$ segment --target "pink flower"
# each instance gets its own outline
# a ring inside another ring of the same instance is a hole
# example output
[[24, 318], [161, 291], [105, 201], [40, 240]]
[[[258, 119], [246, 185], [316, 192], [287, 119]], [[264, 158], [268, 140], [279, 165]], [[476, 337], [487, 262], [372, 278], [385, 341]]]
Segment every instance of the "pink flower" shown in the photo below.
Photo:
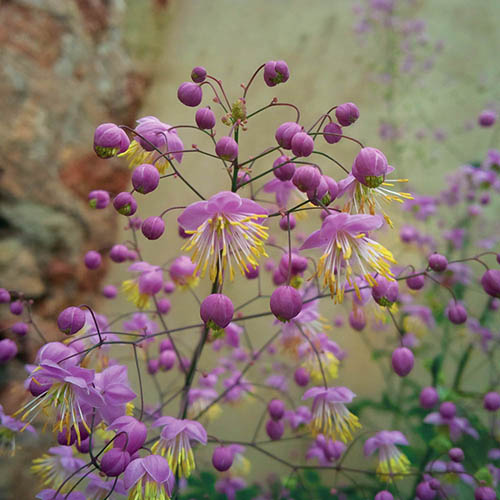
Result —
[[407, 457], [402, 453], [398, 449], [395, 445], [409, 445], [404, 435], [398, 431], [382, 431], [365, 441], [364, 452], [365, 456], [372, 455], [377, 449], [379, 453], [379, 463], [377, 467], [377, 473], [381, 479], [388, 481], [408, 473], [410, 463]]

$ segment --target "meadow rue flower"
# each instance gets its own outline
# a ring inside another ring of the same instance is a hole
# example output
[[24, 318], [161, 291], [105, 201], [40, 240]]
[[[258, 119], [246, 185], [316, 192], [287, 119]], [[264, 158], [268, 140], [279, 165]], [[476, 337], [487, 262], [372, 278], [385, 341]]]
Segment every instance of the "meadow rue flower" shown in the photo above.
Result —
[[216, 154], [224, 160], [231, 161], [235, 160], [238, 155], [238, 145], [236, 141], [232, 138], [228, 136], [224, 136], [219, 139], [216, 144], [215, 149]]
[[488, 486], [480, 486], [474, 489], [474, 500], [497, 500], [497, 496], [495, 490], [492, 488]]
[[210, 328], [217, 329], [223, 329], [231, 322], [234, 312], [234, 307], [231, 300], [225, 294], [211, 294], [204, 299], [200, 307], [200, 315], [202, 319]]
[[60, 330], [67, 335], [72, 335], [76, 333], [84, 327], [86, 319], [85, 312], [81, 309], [77, 307], [68, 307], [62, 311], [59, 315], [57, 320], [57, 324]]
[[268, 407], [267, 407], [270, 417], [274, 420], [280, 420], [284, 415], [285, 411], [285, 407], [284, 402], [278, 399], [273, 399], [268, 403]]
[[94, 150], [98, 156], [105, 159], [110, 158], [126, 151], [130, 145], [130, 141], [125, 131], [120, 128], [116, 125], [112, 123], [104, 123], [97, 127], [94, 134]]
[[158, 187], [160, 179], [160, 175], [157, 168], [153, 165], [147, 164], [141, 164], [135, 168], [132, 174], [132, 184], [135, 190], [142, 194], [147, 194], [154, 191]]
[[464, 459], [464, 453], [462, 449], [457, 447], [453, 448], [452, 448], [448, 451], [448, 455], [450, 459], [454, 462], [461, 463]]
[[347, 102], [338, 106], [335, 111], [335, 114], [338, 121], [342, 126], [348, 126], [354, 123], [358, 119], [360, 114], [359, 109], [355, 104], [351, 102]]
[[269, 419], [266, 423], [266, 432], [270, 439], [274, 441], [280, 440], [283, 435], [284, 431], [284, 425], [281, 420], [277, 420]]
[[392, 366], [395, 373], [401, 377], [405, 377], [410, 373], [413, 368], [414, 364], [414, 356], [411, 350], [406, 347], [399, 347], [393, 351], [392, 356]]
[[294, 287], [288, 286], [281, 286], [274, 290], [270, 299], [270, 306], [271, 310], [278, 320], [285, 322], [288, 321], [297, 316], [300, 312], [302, 308], [302, 299], [300, 294]]
[[381, 431], [374, 436], [366, 440], [364, 447], [364, 452], [365, 456], [371, 455], [378, 450], [379, 456], [379, 460], [377, 468], [377, 474], [382, 480], [389, 481], [402, 477], [409, 472], [410, 463], [408, 459], [395, 445], [408, 445], [408, 441], [402, 433], [398, 431]]
[[374, 500], [394, 500], [394, 498], [392, 494], [388, 491], [386, 490], [382, 490], [376, 494]]
[[481, 284], [485, 292], [492, 297], [500, 298], [500, 270], [494, 269], [488, 269], [483, 275], [481, 279]]
[[[117, 480], [106, 478], [102, 478], [95, 474], [87, 475], [88, 483], [84, 493], [87, 495], [86, 500], [99, 500], [104, 499], [112, 490], [114, 494], [126, 496], [127, 492], [124, 486], [122, 478]], [[57, 500], [50, 497], [46, 500]], [[71, 500], [71, 496], [67, 498]]]
[[233, 453], [230, 447], [223, 446], [219, 446], [214, 449], [212, 456], [212, 463], [215, 469], [221, 472], [226, 471], [230, 469], [233, 463], [234, 458]]
[[163, 273], [161, 268], [150, 264], [144, 261], [136, 262], [129, 266], [128, 270], [139, 274], [138, 278], [134, 279], [126, 280], [122, 283], [122, 288], [128, 300], [134, 303], [140, 309], [144, 309], [149, 303], [152, 296], [160, 292], [163, 287]]
[[366, 320], [366, 316], [362, 308], [357, 307], [350, 311], [348, 318], [349, 324], [354, 330], [359, 331], [363, 331], [366, 326], [367, 322]]
[[303, 131], [303, 127], [301, 127], [298, 123], [294, 122], [285, 122], [278, 127], [275, 134], [275, 138], [278, 144], [283, 148], [289, 150], [292, 148], [292, 140], [295, 135]]
[[120, 263], [126, 261], [128, 257], [128, 252], [129, 252], [126, 246], [121, 244], [115, 244], [117, 245], [113, 245], [110, 251], [109, 255], [112, 261], [116, 263]]
[[233, 477], [229, 476], [218, 480], [215, 484], [215, 490], [219, 493], [225, 494], [228, 500], [235, 500], [237, 492], [242, 489], [245, 488], [246, 484], [245, 480], [239, 477]]
[[381, 217], [361, 214], [353, 216], [344, 212], [327, 216], [323, 222], [321, 229], [314, 232], [309, 236], [300, 249], [323, 248], [324, 252], [319, 261], [317, 275], [323, 275], [324, 286], [329, 286], [332, 297], [335, 296], [336, 301], [342, 302], [346, 283], [354, 287], [358, 296], [360, 294], [353, 276], [353, 264], [359, 269], [367, 282], [372, 286], [376, 283], [371, 275], [371, 270], [376, 272], [387, 279], [392, 281], [393, 275], [390, 269], [390, 263], [395, 263], [392, 253], [384, 247], [367, 236], [367, 232], [379, 229], [383, 223]]
[[282, 181], [288, 181], [292, 179], [296, 168], [295, 164], [291, 162], [289, 157], [285, 155], [280, 155], [273, 163], [273, 173], [275, 177]]
[[92, 250], [85, 254], [84, 261], [85, 266], [89, 269], [92, 270], [99, 268], [102, 262], [102, 258], [99, 252]]
[[130, 193], [126, 192], [121, 192], [114, 198], [113, 203], [114, 208], [121, 214], [127, 216], [132, 216], [137, 210], [137, 203], [134, 197]]
[[294, 379], [297, 385], [301, 387], [304, 387], [308, 385], [310, 378], [309, 372], [303, 367], [300, 367], [295, 370], [294, 375]]
[[397, 300], [399, 291], [397, 282], [393, 280], [391, 281], [382, 276], [378, 276], [375, 280], [375, 283], [372, 288], [371, 291], [373, 299], [381, 306], [385, 307], [389, 307], [393, 305]]
[[[181, 288], [192, 287], [196, 286], [199, 280], [196, 269], [196, 264], [192, 262], [190, 258], [184, 255], [175, 258], [169, 269], [169, 274], [174, 283]], [[188, 238], [192, 237], [188, 234]]]
[[313, 387], [305, 392], [301, 400], [313, 398], [311, 428], [314, 435], [322, 434], [326, 437], [334, 439], [339, 439], [345, 443], [353, 439], [352, 433], [362, 426], [359, 423], [358, 417], [347, 410], [345, 404], [350, 402], [354, 399], [355, 395], [352, 391], [345, 387]]
[[483, 110], [478, 117], [478, 124], [482, 127], [490, 127], [495, 124], [497, 116], [496, 112], [492, 110]]
[[384, 182], [386, 173], [388, 172], [388, 164], [387, 159], [381, 151], [375, 148], [367, 147], [362, 149], [357, 155], [354, 161], [352, 169], [352, 175], [361, 183], [371, 188], [375, 188], [379, 186]]
[[18, 316], [22, 314], [24, 309], [23, 301], [19, 300], [15, 300], [10, 303], [9, 309], [12, 314]]
[[216, 122], [216, 118], [214, 112], [208, 107], [204, 107], [206, 108], [201, 108], [196, 111], [195, 118], [196, 123], [199, 128], [206, 130], [211, 129], [215, 126]]
[[447, 306], [446, 311], [448, 318], [453, 324], [463, 324], [467, 319], [467, 312], [463, 305], [452, 300]]
[[0, 288], [0, 304], [3, 303], [9, 303], [11, 300], [11, 296], [9, 292], [4, 288]]
[[497, 392], [492, 391], [487, 393], [484, 397], [483, 402], [483, 406], [487, 411], [494, 412], [500, 409], [500, 394]]
[[342, 139], [342, 129], [336, 122], [331, 122], [326, 125], [323, 130], [323, 136], [326, 142], [330, 144], [334, 144], [338, 142]]
[[187, 106], [192, 107], [198, 106], [201, 102], [203, 95], [201, 87], [195, 83], [191, 82], [183, 82], [179, 87], [177, 92], [177, 96], [180, 102]]
[[127, 451], [116, 448], [112, 448], [107, 451], [102, 455], [100, 465], [100, 469], [106, 476], [110, 477], [114, 477], [118, 476], [123, 473], [126, 468], [130, 462], [130, 455]]
[[194, 249], [192, 259], [196, 264], [195, 272], [200, 271], [203, 277], [208, 267], [211, 281], [215, 281], [217, 274], [220, 280], [224, 271], [228, 270], [230, 279], [234, 279], [234, 266], [238, 267], [243, 275], [249, 265], [257, 266], [259, 257], [267, 255], [264, 248], [264, 242], [268, 237], [267, 228], [258, 222], [267, 218], [267, 211], [255, 202], [228, 191], [222, 191], [213, 196], [209, 200], [196, 202], [187, 207], [178, 219], [179, 223], [191, 237], [182, 248], [187, 251]]
[[31, 425], [26, 426], [23, 422], [5, 414], [2, 406], [0, 403], [0, 455], [7, 452], [14, 456], [16, 448], [16, 434], [22, 430], [27, 430], [33, 434], [37, 433]]
[[158, 418], [154, 423], [152, 427], [163, 427], [159, 438], [152, 447], [154, 453], [158, 452], [162, 456], [166, 456], [169, 464], [174, 474], [178, 471], [179, 475], [187, 478], [195, 468], [195, 464], [193, 452], [191, 446], [191, 442], [195, 441], [205, 445], [207, 444], [207, 434], [203, 426], [198, 422], [185, 419], [183, 420], [168, 416]]
[[321, 179], [321, 174], [319, 170], [313, 166], [305, 165], [295, 170], [292, 180], [293, 184], [302, 192], [314, 191], [319, 186]]
[[265, 64], [264, 69], [264, 81], [269, 87], [273, 87], [281, 83], [285, 83], [289, 78], [289, 69], [285, 61], [281, 60], [277, 61], [269, 61]]
[[89, 207], [97, 209], [104, 209], [109, 205], [110, 201], [110, 196], [108, 192], [103, 190], [92, 190], [88, 195]]
[[143, 222], [141, 226], [141, 230], [143, 234], [147, 239], [151, 240], [155, 240], [159, 238], [163, 235], [165, 228], [165, 224], [162, 218], [157, 216], [153, 216], [146, 218]]
[[167, 462], [163, 457], [156, 455], [149, 455], [143, 458], [138, 458], [130, 462], [124, 473], [123, 479], [125, 488], [129, 491], [129, 500], [170, 500], [175, 483], [174, 475]]
[[293, 137], [291, 143], [291, 148], [294, 155], [298, 157], [305, 157], [310, 156], [314, 148], [314, 142], [312, 137], [305, 132], [297, 132]]
[[465, 433], [471, 436], [475, 439], [479, 439], [479, 434], [470, 424], [466, 418], [456, 416], [456, 408], [453, 403], [445, 402], [440, 406], [440, 411], [431, 413], [425, 417], [424, 422], [433, 425], [444, 428], [448, 427], [450, 438], [452, 442], [456, 442], [461, 438], [463, 433]]
[[81, 492], [77, 491], [73, 491], [69, 494], [61, 493], [57, 493], [57, 490], [53, 489], [45, 489], [40, 491], [35, 498], [41, 500], [86, 500], [85, 495]]
[[109, 426], [108, 429], [116, 431], [118, 435], [113, 442], [113, 446], [127, 451], [131, 456], [143, 446], [147, 436], [147, 426], [133, 417], [126, 415], [122, 415], [114, 420]]
[[201, 66], [198, 66], [194, 67], [191, 73], [191, 78], [195, 83], [199, 83], [203, 82], [206, 78], [207, 76], [207, 72], [205, 68]]
[[425, 275], [419, 275], [417, 276], [412, 276], [406, 279], [406, 284], [410, 290], [419, 290], [423, 288], [425, 284]]
[[424, 387], [420, 393], [419, 398], [420, 406], [425, 409], [430, 409], [434, 407], [439, 401], [439, 396], [436, 389], [433, 387], [427, 386], [429, 387]]
[[334, 441], [325, 437], [324, 435], [320, 434], [316, 437], [315, 441], [308, 450], [306, 454], [306, 460], [317, 459], [320, 466], [326, 466], [330, 465], [339, 459], [346, 449], [346, 445], [339, 441]]

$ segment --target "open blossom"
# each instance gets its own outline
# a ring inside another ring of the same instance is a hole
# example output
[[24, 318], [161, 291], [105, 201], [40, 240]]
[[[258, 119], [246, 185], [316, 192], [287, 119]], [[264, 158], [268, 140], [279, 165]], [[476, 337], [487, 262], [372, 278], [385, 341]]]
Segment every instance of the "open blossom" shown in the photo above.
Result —
[[138, 278], [129, 280], [125, 280], [122, 284], [122, 288], [128, 300], [132, 302], [140, 309], [146, 308], [150, 302], [151, 297], [161, 291], [163, 284], [163, 273], [161, 268], [150, 264], [146, 262], [135, 262], [130, 266], [128, 270], [138, 273]]
[[197, 441], [204, 445], [207, 445], [207, 434], [203, 426], [198, 422], [186, 419], [182, 420], [167, 416], [155, 420], [153, 427], [163, 427], [159, 438], [153, 446], [153, 452], [157, 452], [162, 456], [166, 456], [170, 467], [175, 475], [177, 471], [181, 476], [188, 477], [195, 468], [195, 464], [193, 452], [191, 446], [191, 441]]
[[227, 270], [231, 279], [234, 279], [234, 266], [238, 267], [243, 274], [248, 271], [250, 266], [257, 267], [260, 256], [267, 256], [264, 247], [264, 242], [268, 237], [267, 228], [258, 222], [267, 218], [267, 211], [255, 202], [228, 191], [222, 191], [213, 196], [208, 200], [193, 203], [187, 207], [178, 219], [180, 225], [191, 237], [182, 248], [187, 251], [194, 250], [192, 259], [196, 264], [196, 272], [200, 271], [203, 277], [208, 267], [210, 278], [213, 282], [217, 276], [221, 277], [223, 272]]
[[306, 453], [306, 459], [309, 460], [316, 458], [320, 466], [327, 466], [339, 459], [346, 449], [346, 445], [339, 441], [334, 441], [325, 437], [325, 436], [319, 433], [315, 441]]
[[[153, 116], [147, 116], [137, 120], [138, 125], [135, 130], [143, 137], [136, 136], [136, 139], [132, 140], [127, 150], [118, 156], [124, 157], [128, 160], [130, 169], [142, 164], [154, 164], [161, 174], [165, 173], [170, 161], [174, 159], [180, 163], [182, 162], [184, 146], [176, 131], [169, 125], [162, 122], [157, 118]], [[161, 155], [157, 150], [161, 151]]]
[[334, 440], [339, 439], [345, 443], [353, 439], [352, 433], [362, 426], [359, 423], [358, 417], [353, 414], [346, 408], [345, 404], [350, 402], [354, 399], [355, 395], [352, 391], [345, 387], [313, 387], [305, 392], [302, 399], [313, 398], [311, 427], [314, 435], [321, 434]]
[[466, 417], [459, 417], [454, 414], [449, 416], [444, 416], [439, 412], [433, 412], [425, 417], [424, 422], [430, 424], [442, 427], [448, 427], [451, 441], [456, 442], [461, 438], [463, 433], [470, 435], [475, 439], [479, 439], [479, 433], [471, 425]]
[[379, 462], [377, 468], [377, 473], [382, 480], [391, 481], [396, 478], [409, 472], [410, 463], [408, 459], [395, 445], [408, 445], [407, 439], [400, 431], [381, 431], [374, 436], [366, 440], [364, 447], [364, 452], [365, 456], [372, 455], [377, 449], [379, 453]]
[[193, 388], [189, 391], [188, 398], [189, 405], [188, 408], [188, 415], [190, 418], [194, 418], [201, 412], [207, 409], [207, 411], [203, 414], [210, 420], [214, 419], [221, 414], [222, 410], [219, 404], [212, 402], [217, 398], [218, 394], [216, 390], [211, 388]]
[[355, 288], [359, 297], [359, 292], [353, 273], [353, 265], [357, 267], [364, 278], [372, 287], [376, 283], [371, 275], [373, 271], [392, 281], [393, 277], [390, 267], [390, 263], [395, 263], [392, 253], [380, 244], [367, 236], [367, 232], [381, 228], [383, 221], [381, 217], [363, 214], [353, 215], [345, 213], [337, 213], [326, 217], [320, 229], [312, 233], [302, 245], [301, 249], [322, 248], [324, 252], [318, 263], [317, 275], [324, 277], [324, 285], [329, 287], [332, 297], [335, 296], [336, 301], [342, 302], [346, 283]]
[[15, 444], [16, 434], [24, 428], [30, 432], [35, 434], [35, 429], [30, 425], [26, 426], [23, 422], [5, 414], [2, 406], [0, 403], [0, 456], [5, 451], [9, 451], [11, 454], [15, 454]]

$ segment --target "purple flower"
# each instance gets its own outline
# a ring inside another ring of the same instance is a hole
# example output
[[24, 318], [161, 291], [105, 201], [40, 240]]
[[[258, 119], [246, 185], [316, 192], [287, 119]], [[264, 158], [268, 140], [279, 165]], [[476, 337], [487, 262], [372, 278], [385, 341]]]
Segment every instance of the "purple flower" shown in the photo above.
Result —
[[246, 486], [246, 482], [242, 478], [236, 477], [227, 477], [216, 481], [215, 488], [217, 492], [225, 494], [228, 500], [235, 500], [237, 491], [244, 488]]
[[339, 441], [334, 441], [325, 437], [323, 434], [319, 434], [314, 442], [306, 453], [306, 459], [310, 460], [314, 458], [318, 460], [319, 465], [324, 466], [330, 465], [339, 459], [346, 449], [346, 445]]
[[132, 455], [140, 449], [146, 440], [147, 434], [147, 428], [145, 424], [137, 420], [131, 416], [124, 415], [119, 417], [109, 425], [109, 429], [113, 430], [120, 434], [114, 441], [114, 446], [125, 449]]
[[381, 431], [374, 436], [366, 440], [364, 447], [364, 452], [365, 456], [372, 455], [377, 449], [379, 453], [379, 462], [377, 468], [377, 473], [382, 480], [391, 481], [399, 476], [407, 474], [409, 470], [410, 463], [408, 459], [395, 445], [408, 445], [407, 439], [400, 431]]
[[312, 414], [308, 407], [304, 406], [300, 406], [293, 410], [289, 410], [285, 411], [284, 417], [288, 422], [293, 430], [297, 430], [301, 426], [309, 424], [312, 418]]
[[425, 423], [442, 427], [448, 427], [451, 441], [456, 442], [461, 438], [463, 433], [465, 433], [471, 436], [475, 439], [479, 439], [479, 433], [472, 427], [467, 419], [463, 417], [459, 417], [455, 415], [447, 417], [443, 416], [440, 412], [433, 412], [425, 417], [424, 422]]
[[293, 182], [289, 180], [285, 181], [282, 181], [276, 178], [264, 184], [263, 191], [267, 193], [275, 193], [276, 203], [280, 209], [286, 209], [291, 194], [298, 191]]

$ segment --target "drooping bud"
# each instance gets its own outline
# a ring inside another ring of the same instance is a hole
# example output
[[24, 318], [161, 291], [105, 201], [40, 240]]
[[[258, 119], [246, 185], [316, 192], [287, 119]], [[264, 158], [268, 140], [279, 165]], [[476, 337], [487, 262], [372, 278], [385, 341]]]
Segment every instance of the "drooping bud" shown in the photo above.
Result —
[[314, 142], [311, 136], [310, 136], [305, 132], [297, 132], [293, 137], [291, 143], [291, 148], [294, 155], [298, 157], [306, 157], [310, 156], [314, 148]]
[[451, 301], [447, 308], [447, 315], [449, 320], [454, 324], [464, 324], [467, 319], [467, 312], [463, 305], [460, 304], [453, 301]]
[[211, 129], [215, 126], [216, 122], [216, 118], [214, 113], [209, 107], [205, 107], [197, 110], [195, 115], [195, 119], [196, 123], [199, 128], [204, 130]]
[[228, 161], [233, 161], [238, 155], [238, 145], [234, 139], [228, 136], [224, 136], [217, 141], [215, 149], [216, 154], [221, 158]]
[[297, 385], [301, 387], [303, 387], [307, 386], [310, 380], [310, 376], [308, 371], [303, 367], [298, 367], [300, 368], [297, 368], [294, 374], [294, 379]]
[[496, 121], [497, 116], [495, 111], [491, 110], [483, 110], [478, 117], [478, 124], [482, 127], [490, 127], [494, 125]]
[[276, 141], [281, 147], [285, 149], [290, 150], [293, 137], [298, 133], [302, 132], [303, 128], [299, 124], [295, 122], [286, 122], [279, 126], [275, 134]]
[[155, 240], [161, 237], [164, 232], [165, 228], [165, 224], [162, 218], [157, 216], [153, 216], [146, 218], [143, 222], [141, 226], [141, 230], [143, 234], [147, 239], [151, 240]]
[[164, 350], [160, 353], [159, 358], [159, 365], [164, 371], [168, 371], [174, 367], [176, 360], [176, 356], [174, 351], [170, 350]]
[[450, 459], [454, 462], [459, 463], [463, 461], [464, 459], [464, 453], [462, 449], [457, 447], [453, 448], [452, 448], [448, 451], [448, 455]]
[[198, 106], [201, 102], [203, 94], [201, 87], [195, 83], [191, 82], [183, 82], [179, 87], [177, 92], [177, 96], [180, 102], [187, 106], [192, 107]]
[[306, 165], [297, 168], [293, 176], [292, 181], [295, 186], [302, 192], [306, 192], [314, 190], [319, 186], [321, 179], [321, 175], [320, 171], [316, 168], [310, 165]]
[[484, 408], [488, 411], [494, 412], [498, 410], [500, 407], [500, 394], [497, 392], [488, 392], [484, 397], [483, 404]]
[[159, 313], [162, 314], [167, 315], [171, 308], [171, 303], [169, 299], [167, 298], [161, 298], [157, 300], [157, 305]]
[[439, 411], [440, 415], [444, 418], [449, 419], [454, 418], [456, 414], [456, 407], [454, 403], [450, 402], [443, 402], [440, 406]]
[[406, 279], [406, 284], [410, 290], [419, 290], [423, 288], [425, 284], [425, 276], [421, 274], [422, 275], [414, 276], [410, 277]]
[[494, 269], [490, 269], [484, 273], [481, 279], [481, 283], [484, 290], [487, 294], [491, 296], [496, 298], [500, 298], [500, 270]]
[[266, 424], [266, 431], [270, 439], [274, 441], [280, 440], [283, 435], [284, 431], [284, 424], [282, 420], [275, 420], [269, 419]]
[[296, 168], [294, 163], [289, 162], [290, 158], [286, 155], [282, 155], [276, 159], [273, 163], [273, 172], [275, 176], [282, 181], [287, 181], [292, 179], [295, 172]]
[[23, 302], [20, 300], [16, 300], [12, 302], [11, 302], [9, 306], [9, 309], [12, 314], [18, 316], [22, 314], [24, 309]]
[[296, 226], [296, 219], [293, 214], [289, 214], [286, 216], [284, 216], [280, 219], [279, 224], [280, 228], [284, 231], [293, 230]]
[[388, 491], [387, 490], [383, 490], [383, 491], [378, 492], [375, 496], [374, 500], [394, 500], [394, 498], [392, 494]]
[[72, 306], [63, 310], [59, 315], [57, 321], [58, 328], [67, 335], [72, 335], [76, 333], [82, 329], [85, 324], [85, 314], [83, 310], [77, 307]]
[[169, 273], [172, 280], [177, 284], [182, 286], [188, 284], [194, 273], [197, 265], [193, 263], [189, 257], [182, 255], [174, 260], [169, 269]]
[[265, 64], [264, 69], [264, 80], [266, 84], [270, 87], [274, 87], [278, 84], [286, 82], [289, 78], [289, 69], [286, 62], [282, 60], [277, 61], [269, 61]]
[[134, 214], [137, 210], [137, 203], [134, 197], [130, 193], [126, 192], [121, 192], [114, 198], [113, 203], [114, 208], [121, 214], [126, 216], [130, 216]]
[[0, 303], [9, 303], [11, 300], [11, 296], [9, 292], [4, 288], [0, 288]]
[[414, 356], [411, 350], [405, 347], [399, 347], [393, 351], [392, 358], [392, 366], [395, 373], [401, 377], [405, 377], [412, 371], [414, 364]]
[[348, 320], [350, 325], [353, 329], [357, 331], [361, 331], [365, 328], [366, 324], [366, 319], [365, 314], [362, 308], [357, 308], [352, 310], [349, 314]]
[[370, 147], [365, 147], [359, 152], [354, 161], [352, 169], [352, 175], [361, 183], [371, 188], [375, 188], [384, 182], [388, 167], [388, 163], [384, 154], [378, 149]]
[[273, 420], [280, 420], [284, 415], [285, 411], [285, 407], [284, 402], [278, 399], [274, 399], [269, 402], [268, 407], [268, 412], [270, 416]]
[[446, 257], [443, 255], [436, 253], [434, 253], [429, 256], [428, 262], [429, 266], [433, 271], [438, 272], [442, 272], [446, 270], [448, 265], [448, 261]]
[[123, 262], [127, 260], [129, 251], [127, 247], [125, 245], [117, 244], [112, 247], [109, 254], [110, 258], [113, 262], [119, 263]]
[[146, 194], [152, 192], [158, 187], [160, 179], [160, 175], [157, 168], [153, 165], [149, 164], [142, 164], [135, 168], [132, 174], [132, 183], [136, 191], [142, 194]]
[[429, 386], [422, 389], [420, 393], [419, 398], [420, 406], [425, 409], [432, 409], [439, 401], [439, 396], [436, 389], [433, 387]]
[[215, 469], [221, 472], [229, 470], [233, 463], [234, 458], [231, 449], [228, 447], [223, 446], [219, 446], [214, 449], [212, 457], [212, 463]]
[[326, 125], [323, 130], [323, 136], [326, 142], [330, 144], [334, 144], [339, 142], [342, 138], [342, 130], [340, 126], [335, 122], [331, 122]]
[[12, 359], [17, 355], [18, 349], [16, 343], [10, 339], [6, 338], [1, 340], [0, 341], [0, 364], [5, 363]]
[[204, 67], [200, 66], [195, 66], [197, 67], [194, 67], [191, 73], [191, 78], [193, 82], [197, 83], [201, 83], [206, 80], [207, 73], [206, 69]]
[[116, 286], [112, 285], [107, 285], [103, 287], [102, 292], [103, 296], [109, 299], [113, 299], [117, 296], [118, 292]]
[[103, 190], [92, 190], [88, 196], [89, 206], [96, 209], [104, 209], [109, 205], [110, 201], [110, 196], [108, 192]]
[[96, 251], [92, 250], [85, 254], [84, 261], [85, 266], [89, 269], [92, 270], [99, 268], [102, 262], [102, 258], [100, 253]]
[[428, 481], [421, 481], [417, 486], [415, 493], [418, 500], [434, 500], [437, 494], [431, 487]]
[[245, 271], [245, 277], [248, 279], [256, 279], [259, 275], [259, 266], [257, 266], [247, 265], [248, 269], [246, 270]]
[[112, 448], [105, 452], [101, 458], [100, 469], [106, 476], [111, 477], [115, 477], [120, 475], [126, 468], [130, 462], [130, 454], [126, 451], [119, 448]]
[[318, 185], [314, 190], [310, 190], [306, 193], [308, 198], [310, 202], [317, 206], [322, 204], [322, 199], [327, 196], [328, 190], [328, 185], [325, 178], [321, 174], [320, 181]]
[[18, 322], [11, 326], [11, 331], [20, 337], [24, 337], [28, 332], [29, 328], [28, 324], [24, 322]]
[[200, 308], [200, 315], [202, 319], [210, 328], [217, 329], [225, 328], [232, 320], [234, 312], [234, 307], [230, 298], [223, 294], [214, 293], [206, 297], [203, 301]]
[[380, 305], [384, 307], [389, 307], [393, 305], [396, 301], [398, 297], [399, 290], [397, 281], [390, 281], [382, 276], [378, 276], [376, 280], [376, 285], [372, 287], [372, 296], [375, 301]]
[[130, 147], [130, 141], [125, 131], [120, 128], [116, 125], [112, 123], [105, 123], [98, 126], [95, 131], [94, 138], [94, 149], [96, 153], [100, 158], [107, 159], [124, 152]]
[[497, 496], [495, 491], [493, 488], [486, 486], [478, 486], [474, 491], [474, 500], [497, 500]]
[[348, 126], [356, 122], [360, 115], [359, 108], [355, 104], [351, 102], [347, 102], [338, 106], [335, 111], [335, 114], [338, 121], [342, 126]]
[[280, 286], [273, 291], [270, 300], [270, 308], [276, 318], [283, 322], [286, 322], [298, 315], [302, 309], [302, 299], [300, 293], [294, 288], [290, 286]]

